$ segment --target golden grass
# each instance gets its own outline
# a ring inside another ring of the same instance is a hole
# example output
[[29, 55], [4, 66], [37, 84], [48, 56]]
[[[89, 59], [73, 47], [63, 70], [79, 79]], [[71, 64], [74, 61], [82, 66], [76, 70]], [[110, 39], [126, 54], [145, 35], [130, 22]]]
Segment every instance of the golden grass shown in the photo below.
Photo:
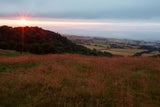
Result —
[[160, 52], [158, 51], [154, 51], [148, 54], [144, 53], [146, 54], [142, 54], [142, 56], [148, 57], [151, 56], [155, 56], [160, 54]]
[[115, 55], [129, 56], [131, 56], [135, 54], [136, 53], [142, 52], [147, 50], [143, 49], [109, 49], [107, 50], [102, 50], [103, 52], [106, 51], [104, 52], [109, 52]]
[[0, 106], [5, 107], [13, 106], [26, 107], [26, 106], [33, 107], [37, 106], [40, 107], [64, 107], [68, 106], [89, 107], [108, 107], [112, 106], [117, 107], [147, 107], [145, 106], [158, 107], [160, 104], [160, 83], [160, 58], [136, 57], [115, 57], [111, 58], [101, 57], [88, 56], [68, 54], [54, 55], [34, 55], [15, 57], [1, 57], [0, 64]]
[[93, 50], [94, 49], [98, 50], [99, 51], [103, 50], [110, 47], [109, 45], [98, 44], [90, 43], [90, 45], [82, 44], [84, 46], [88, 48]]
[[[94, 50], [92, 49], [96, 49], [98, 51], [104, 52], [108, 52], [114, 54], [115, 55], [130, 56], [134, 55], [136, 53], [143, 52], [144, 51], [148, 51], [144, 49], [137, 49], [135, 48], [137, 47], [133, 47], [136, 49], [120, 49], [121, 48], [107, 49], [111, 47], [109, 45], [95, 44], [91, 44], [89, 45], [82, 45], [88, 48]], [[150, 55], [143, 55], [146, 56], [150, 56], [153, 54], [148, 54]]]

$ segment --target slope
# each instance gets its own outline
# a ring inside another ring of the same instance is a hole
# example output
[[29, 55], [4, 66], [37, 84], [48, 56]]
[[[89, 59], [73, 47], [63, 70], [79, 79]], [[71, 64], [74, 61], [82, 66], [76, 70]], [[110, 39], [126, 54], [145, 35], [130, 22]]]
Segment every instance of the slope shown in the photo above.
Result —
[[1, 26], [0, 29], [0, 48], [3, 49], [9, 49], [13, 50], [29, 52], [39, 54], [58, 53], [75, 53], [87, 55], [104, 56], [112, 56], [112, 54], [105, 52], [106, 53], [94, 51], [87, 48], [83, 46], [77, 45], [69, 40], [65, 37], [62, 37], [60, 34], [37, 27], [16, 27], [14, 28], [6, 26]]

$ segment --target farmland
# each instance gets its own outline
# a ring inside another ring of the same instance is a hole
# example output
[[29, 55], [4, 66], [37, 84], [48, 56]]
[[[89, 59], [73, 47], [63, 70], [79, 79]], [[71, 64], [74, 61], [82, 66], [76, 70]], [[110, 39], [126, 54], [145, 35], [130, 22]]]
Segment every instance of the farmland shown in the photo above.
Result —
[[117, 39], [110, 38], [94, 37], [74, 36], [76, 35], [74, 35], [62, 35], [64, 36], [71, 40], [71, 41], [75, 43], [86, 47], [93, 50], [93, 49], [97, 51], [104, 52], [108, 52], [114, 55], [119, 56], [133, 56], [139, 54], [141, 56], [149, 57], [150, 56], [156, 56], [160, 54], [160, 46], [159, 42], [140, 41], [133, 40]]

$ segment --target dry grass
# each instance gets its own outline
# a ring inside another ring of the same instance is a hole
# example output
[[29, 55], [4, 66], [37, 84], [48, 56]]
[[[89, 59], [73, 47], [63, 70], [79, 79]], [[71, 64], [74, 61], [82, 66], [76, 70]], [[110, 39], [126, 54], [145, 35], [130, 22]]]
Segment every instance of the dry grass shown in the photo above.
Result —
[[106, 51], [104, 52], [109, 52], [115, 55], [129, 56], [131, 56], [135, 54], [136, 53], [142, 52], [147, 50], [143, 49], [109, 49], [107, 50], [103, 50], [103, 52]]
[[153, 56], [160, 55], [160, 52], [158, 51], [154, 51], [148, 54], [142, 54], [142, 56], [149, 57], [149, 56]]
[[[88, 45], [82, 45], [88, 48], [93, 50], [94, 49], [95, 49], [102, 52], [107, 52], [111, 53], [115, 55], [130, 56], [135, 55], [133, 54], [137, 53], [145, 51], [148, 51], [144, 49], [137, 49], [135, 48], [137, 47], [133, 47], [136, 49], [123, 49], [118, 48], [108, 49], [110, 46], [109, 45], [97, 44], [92, 44]], [[155, 53], [151, 54], [143, 55], [145, 56], [150, 56], [155, 55]], [[157, 55], [157, 52], [156, 54]]]
[[110, 47], [109, 45], [98, 44], [90, 43], [89, 45], [87, 44], [79, 44], [82, 45], [88, 48], [93, 50], [94, 49], [98, 50], [99, 51], [104, 50]]
[[0, 106], [5, 107], [12, 107], [10, 106], [19, 107], [36, 107], [57, 107], [70, 106], [93, 107], [91, 106], [100, 107], [108, 107], [112, 106], [123, 107], [158, 107], [160, 104], [160, 65], [160, 58], [136, 57], [133, 58], [129, 57], [115, 57], [111, 58], [99, 57], [65, 54], [61, 55], [49, 55], [39, 56], [33, 55], [17, 57], [1, 57], [0, 64]]

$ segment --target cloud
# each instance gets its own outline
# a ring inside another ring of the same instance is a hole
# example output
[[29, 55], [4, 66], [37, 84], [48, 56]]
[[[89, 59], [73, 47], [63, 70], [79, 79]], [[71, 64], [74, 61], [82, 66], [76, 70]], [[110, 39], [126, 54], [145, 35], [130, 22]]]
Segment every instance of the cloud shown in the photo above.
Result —
[[0, 16], [6, 16], [11, 14], [28, 13], [28, 11], [30, 16], [39, 17], [48, 17], [55, 18], [59, 17], [60, 18], [75, 18], [94, 19], [98, 18], [117, 19], [147, 19], [156, 18], [160, 17], [159, 11], [160, 9], [160, 0], [77, 0], [29, 0], [0, 0], [0, 8], [1, 6], [0, 12]]

